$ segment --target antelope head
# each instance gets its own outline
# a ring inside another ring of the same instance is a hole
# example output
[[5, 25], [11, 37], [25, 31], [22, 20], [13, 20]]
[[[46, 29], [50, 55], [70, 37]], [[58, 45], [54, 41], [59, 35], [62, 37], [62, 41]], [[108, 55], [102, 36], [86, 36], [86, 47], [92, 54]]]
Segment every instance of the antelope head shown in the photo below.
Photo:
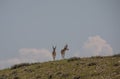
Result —
[[64, 50], [69, 50], [68, 47], [67, 43], [64, 48]]
[[55, 47], [53, 46], [52, 46], [54, 53], [56, 49], [56, 45]]

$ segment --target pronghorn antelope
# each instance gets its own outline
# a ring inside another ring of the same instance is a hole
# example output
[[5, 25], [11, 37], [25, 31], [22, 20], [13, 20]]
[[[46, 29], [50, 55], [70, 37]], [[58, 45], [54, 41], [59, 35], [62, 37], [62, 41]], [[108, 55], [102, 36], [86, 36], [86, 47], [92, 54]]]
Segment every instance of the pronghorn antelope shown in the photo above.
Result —
[[66, 50], [69, 50], [68, 47], [67, 43], [61, 51], [61, 55], [64, 60]]
[[53, 60], [55, 60], [56, 54], [56, 46], [54, 47], [53, 45], [52, 49], [53, 47], [53, 51], [52, 54]]

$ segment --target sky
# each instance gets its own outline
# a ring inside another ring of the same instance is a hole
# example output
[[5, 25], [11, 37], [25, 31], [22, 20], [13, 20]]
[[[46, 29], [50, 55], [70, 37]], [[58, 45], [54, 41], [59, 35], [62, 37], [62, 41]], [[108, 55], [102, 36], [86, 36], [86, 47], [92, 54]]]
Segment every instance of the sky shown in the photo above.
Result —
[[99, 56], [97, 55], [104, 56], [111, 55], [120, 53], [120, 4], [120, 0], [0, 0], [0, 69], [6, 68], [11, 66], [12, 65], [21, 63], [26, 62], [39, 62], [52, 61], [52, 46], [57, 46], [56, 50], [57, 54], [56, 59], [57, 60], [61, 59], [60, 51], [67, 43], [68, 45], [69, 51], [66, 51], [65, 56], [65, 58], [75, 57], [74, 56], [82, 57]]

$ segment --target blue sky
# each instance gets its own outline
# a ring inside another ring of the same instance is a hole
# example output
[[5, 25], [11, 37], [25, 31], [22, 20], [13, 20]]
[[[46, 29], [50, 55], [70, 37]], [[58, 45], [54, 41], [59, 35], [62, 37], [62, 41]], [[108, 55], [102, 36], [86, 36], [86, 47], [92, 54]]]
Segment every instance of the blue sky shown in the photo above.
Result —
[[[109, 55], [109, 53], [116, 54], [116, 53], [120, 53], [120, 30], [120, 0], [18, 0], [4, 0], [0, 1], [0, 55], [0, 63], [1, 67], [0, 68], [8, 67], [13, 64], [24, 62], [39, 61], [45, 61], [52, 60], [51, 55], [52, 50], [52, 46], [55, 45], [57, 46], [57, 59], [60, 59], [60, 50], [65, 46], [63, 45], [68, 44], [70, 50], [66, 52], [66, 58], [68, 58], [74, 56], [81, 56], [79, 57], [86, 56], [101, 55], [105, 55], [106, 50], [107, 51], [107, 55]], [[35, 57], [34, 61], [31, 59]], [[98, 54], [93, 54], [92, 52], [96, 53]]]

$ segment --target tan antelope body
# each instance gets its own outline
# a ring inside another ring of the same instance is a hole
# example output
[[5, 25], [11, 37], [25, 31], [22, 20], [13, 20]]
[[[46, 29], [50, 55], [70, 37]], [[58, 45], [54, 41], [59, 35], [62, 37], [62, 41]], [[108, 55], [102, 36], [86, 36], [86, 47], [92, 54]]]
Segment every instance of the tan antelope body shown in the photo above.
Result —
[[61, 55], [63, 59], [65, 58], [65, 54], [66, 50], [69, 50], [68, 47], [67, 43], [61, 51]]
[[56, 57], [56, 46], [54, 47], [53, 45], [53, 50], [52, 55], [54, 61]]

